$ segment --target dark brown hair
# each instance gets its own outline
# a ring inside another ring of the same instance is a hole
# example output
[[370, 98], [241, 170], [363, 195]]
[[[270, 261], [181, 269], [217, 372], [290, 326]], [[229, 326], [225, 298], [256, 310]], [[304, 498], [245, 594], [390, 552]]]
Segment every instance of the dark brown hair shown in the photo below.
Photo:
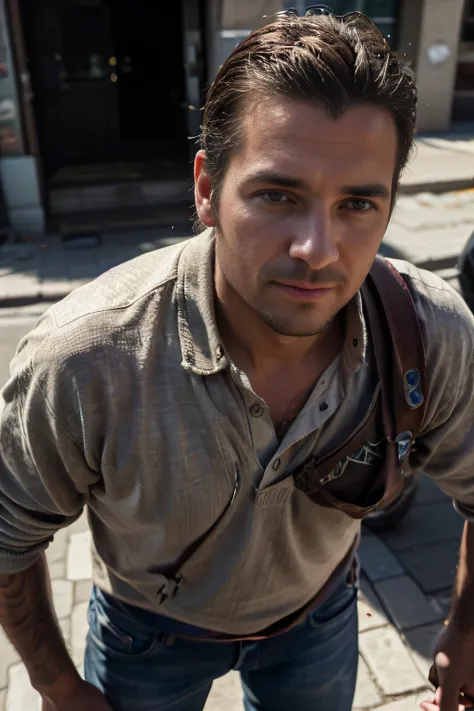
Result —
[[394, 195], [397, 189], [401, 173], [409, 157], [415, 130], [417, 93], [412, 72], [399, 61], [376, 26], [364, 15], [358, 13], [342, 19], [332, 16], [281, 16], [274, 22], [253, 32], [236, 47], [220, 69], [209, 91], [204, 109], [201, 143], [206, 152], [206, 168], [213, 186], [212, 203], [217, 216], [219, 193], [232, 152], [238, 148], [241, 140], [242, 117], [247, 102], [259, 96], [280, 95], [294, 99], [308, 101], [324, 107], [335, 118], [341, 116], [350, 105], [365, 103], [388, 109], [394, 118], [398, 134], [398, 158], [394, 178]]

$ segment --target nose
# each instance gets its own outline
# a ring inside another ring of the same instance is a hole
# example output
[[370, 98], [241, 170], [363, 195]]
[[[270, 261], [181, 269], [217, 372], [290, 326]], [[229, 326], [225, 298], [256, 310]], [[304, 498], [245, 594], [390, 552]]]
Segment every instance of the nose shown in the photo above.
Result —
[[297, 220], [294, 226], [293, 236], [290, 247], [289, 253], [292, 258], [305, 261], [312, 269], [317, 270], [322, 269], [338, 261], [339, 255], [338, 242], [336, 232], [336, 226], [333, 222], [330, 210], [321, 205]]

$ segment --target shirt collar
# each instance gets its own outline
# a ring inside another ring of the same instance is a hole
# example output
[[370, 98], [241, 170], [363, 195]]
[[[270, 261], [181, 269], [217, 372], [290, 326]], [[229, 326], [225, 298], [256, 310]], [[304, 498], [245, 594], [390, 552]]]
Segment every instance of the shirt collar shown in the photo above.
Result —
[[346, 333], [345, 340], [341, 355], [341, 366], [345, 375], [349, 377], [357, 372], [361, 366], [366, 361], [368, 342], [368, 338], [361, 294], [359, 290], [346, 307]]
[[[222, 371], [229, 365], [217, 325], [214, 304], [214, 263], [215, 243], [213, 229], [208, 229], [188, 242], [182, 252], [178, 263], [177, 284], [178, 329], [182, 355], [182, 367], [199, 375], [210, 375]], [[346, 307], [346, 335], [341, 357], [341, 369], [346, 377], [353, 375], [365, 361], [367, 349], [367, 332], [361, 295], [359, 291]]]
[[177, 274], [177, 293], [178, 327], [183, 367], [199, 375], [211, 375], [219, 372], [227, 367], [228, 363], [217, 327], [214, 304], [214, 254], [215, 244], [213, 230], [208, 229], [188, 242], [180, 255]]

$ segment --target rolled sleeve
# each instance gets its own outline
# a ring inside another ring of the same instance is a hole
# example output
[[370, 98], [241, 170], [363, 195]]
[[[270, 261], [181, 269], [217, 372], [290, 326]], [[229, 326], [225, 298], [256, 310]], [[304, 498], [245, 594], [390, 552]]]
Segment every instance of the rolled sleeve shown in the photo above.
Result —
[[87, 500], [90, 487], [99, 477], [86, 463], [81, 442], [80, 414], [75, 402], [74, 379], [59, 348], [60, 339], [49, 340], [54, 327], [54, 317], [49, 311], [33, 331], [21, 342], [11, 366], [11, 378], [2, 392], [5, 403], [0, 426], [0, 573], [15, 573], [30, 567], [47, 547], [59, 529], [69, 525], [78, 518]]
[[419, 451], [424, 454], [423, 471], [435, 480], [440, 489], [453, 499], [457, 511], [468, 520], [474, 520], [474, 393], [469, 385], [446, 421], [433, 429], [420, 438], [418, 445]]
[[459, 513], [469, 519], [474, 518], [474, 318], [461, 297], [435, 276], [427, 275], [431, 286], [431, 300], [420, 305], [421, 321], [425, 328], [424, 340], [426, 345], [427, 359], [428, 394], [424, 429], [417, 441], [413, 457], [413, 468], [421, 469], [436, 481], [440, 489], [452, 498]]

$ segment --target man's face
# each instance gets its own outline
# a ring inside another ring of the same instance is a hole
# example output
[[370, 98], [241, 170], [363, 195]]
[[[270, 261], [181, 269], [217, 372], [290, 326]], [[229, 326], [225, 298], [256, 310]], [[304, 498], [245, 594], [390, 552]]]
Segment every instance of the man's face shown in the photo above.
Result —
[[202, 207], [203, 194], [211, 190], [198, 157], [196, 185], [198, 212], [206, 224], [216, 224], [216, 268], [228, 286], [277, 333], [290, 336], [309, 336], [321, 332], [361, 286], [372, 264], [389, 221], [392, 185], [397, 155], [397, 134], [395, 124], [389, 112], [369, 105], [350, 108], [341, 118], [335, 120], [323, 109], [308, 103], [278, 97], [255, 103], [245, 111], [242, 147], [232, 155], [220, 194], [218, 220]]

